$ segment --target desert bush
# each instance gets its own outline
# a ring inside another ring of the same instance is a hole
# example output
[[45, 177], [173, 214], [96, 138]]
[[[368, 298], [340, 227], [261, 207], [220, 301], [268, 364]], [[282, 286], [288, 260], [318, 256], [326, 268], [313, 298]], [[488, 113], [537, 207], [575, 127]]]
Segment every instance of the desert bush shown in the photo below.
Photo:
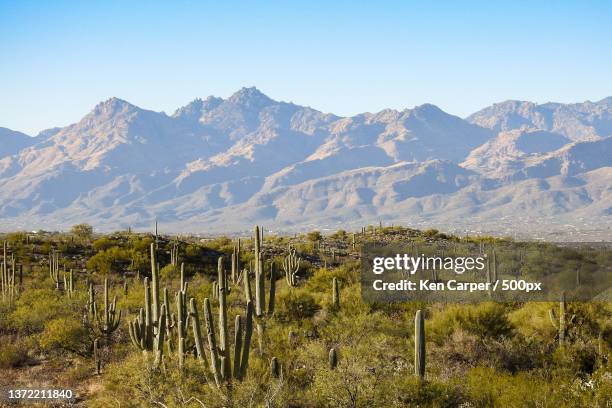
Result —
[[459, 386], [451, 383], [442, 382], [437, 380], [428, 380], [424, 382], [413, 376], [407, 375], [398, 376], [391, 381], [387, 381], [380, 389], [381, 393], [378, 406], [393, 407], [432, 407], [447, 408], [462, 406], [470, 406], [469, 401]]
[[72, 318], [61, 317], [46, 322], [43, 332], [39, 336], [39, 342], [41, 349], [48, 352], [56, 350], [63, 350], [83, 356], [88, 355], [93, 339], [88, 332], [79, 321]]
[[433, 319], [429, 325], [431, 332], [430, 338], [437, 343], [440, 344], [446, 340], [455, 330], [462, 329], [469, 333], [482, 337], [501, 338], [513, 335], [513, 326], [509, 320], [506, 313], [506, 308], [500, 304], [491, 302], [487, 302], [476, 305], [454, 305], [434, 315]]
[[557, 369], [565, 374], [570, 376], [577, 373], [592, 373], [595, 369], [598, 357], [596, 345], [590, 342], [577, 341], [558, 348], [553, 352], [552, 359]]
[[289, 322], [313, 317], [320, 307], [316, 302], [313, 296], [303, 290], [297, 289], [292, 290], [287, 290], [280, 294], [278, 298], [278, 305], [275, 314], [278, 319], [285, 322]]
[[519, 373], [514, 375], [496, 371], [490, 368], [479, 367], [470, 371], [463, 382], [468, 396], [469, 396], [474, 407], [507, 407], [511, 408], [536, 407], [557, 407], [561, 408], [588, 407], [597, 406], [592, 404], [594, 395], [590, 380], [585, 381], [559, 377], [546, 378], [530, 373]]
[[10, 314], [8, 318], [10, 328], [26, 334], [42, 331], [47, 322], [57, 317], [66, 317], [70, 316], [78, 321], [80, 308], [76, 300], [72, 300], [63, 295], [59, 292], [49, 289], [31, 289], [24, 292], [16, 302], [15, 308]]
[[94, 241], [92, 245], [94, 250], [97, 252], [104, 251], [113, 247], [117, 245], [116, 241], [108, 237], [102, 237]]
[[180, 268], [170, 264], [169, 264], [160, 269], [160, 278], [164, 280], [165, 281], [169, 281], [173, 279], [176, 280], [180, 278]]
[[0, 339], [0, 368], [4, 369], [11, 368], [19, 367], [27, 361], [27, 348], [22, 342], [18, 342], [10, 341], [6, 338]]

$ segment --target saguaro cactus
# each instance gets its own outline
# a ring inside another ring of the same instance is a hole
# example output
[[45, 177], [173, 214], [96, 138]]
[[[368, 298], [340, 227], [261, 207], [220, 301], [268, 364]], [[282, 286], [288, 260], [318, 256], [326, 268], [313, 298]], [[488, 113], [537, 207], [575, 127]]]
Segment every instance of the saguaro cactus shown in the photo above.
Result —
[[192, 321], [192, 325], [196, 350], [196, 355], [199, 361], [206, 365], [206, 358], [203, 346], [202, 336], [200, 326], [200, 321], [195, 300], [194, 298], [190, 298], [190, 303], [189, 316]]
[[176, 323], [177, 331], [177, 348], [179, 368], [183, 367], [185, 351], [186, 351], [186, 343], [187, 333], [188, 317], [186, 303], [186, 291], [181, 290], [175, 296], [176, 300], [177, 316]]
[[96, 301], [95, 296], [95, 292], [93, 282], [89, 282], [88, 286], [88, 290], [87, 313], [89, 320], [93, 322], [96, 319], [97, 309]]
[[49, 260], [49, 268], [50, 276], [55, 285], [56, 290], [60, 290], [59, 264], [59, 255], [57, 252], [53, 251], [50, 255]]
[[11, 264], [11, 268], [10, 273], [7, 261], [7, 243], [8, 242], [4, 241], [3, 246], [3, 262], [0, 266], [1, 288], [2, 289], [1, 293], [3, 301], [8, 301], [10, 305], [15, 299], [17, 295], [17, 288], [15, 280], [15, 272], [16, 268], [15, 264], [15, 260], [13, 256], [11, 256], [12, 259]]
[[1, 266], [0, 264], [0, 274], [1, 290], [2, 300], [6, 302], [8, 292], [9, 284], [7, 265], [7, 243], [5, 240], [3, 243], [3, 261]]
[[[151, 279], [152, 302], [151, 306], [152, 320], [154, 323], [158, 323], [159, 319], [160, 310], [159, 303], [159, 266], [156, 259], [156, 249], [154, 244], [152, 243], [150, 247], [151, 266], [151, 270], [152, 274]], [[156, 236], [157, 234], [157, 221], [156, 223]]]
[[[216, 340], [214, 325], [210, 302], [207, 297], [204, 301], [204, 311], [208, 342], [211, 359], [211, 369], [217, 386], [220, 387], [222, 383], [231, 381], [232, 377], [238, 380], [244, 379], [248, 366], [248, 360], [253, 327], [253, 306], [251, 301], [247, 303], [245, 330], [243, 337], [241, 327], [241, 317], [237, 316], [235, 324], [236, 324], [234, 351], [234, 368], [232, 373], [229, 353], [229, 345], [225, 350], [218, 346]], [[203, 355], [203, 347], [199, 330], [199, 325], [195, 323], [199, 319], [195, 305], [195, 300], [191, 299], [191, 305], [190, 312], [194, 319], [193, 328], [196, 341], [196, 348], [201, 361], [206, 361]], [[220, 321], [219, 328], [221, 333], [224, 329], [223, 326]]]
[[421, 310], [417, 310], [415, 317], [415, 332], [414, 336], [415, 350], [415, 375], [424, 380], [425, 374], [425, 363], [426, 359], [425, 342], [425, 337], [424, 320], [423, 315]]
[[498, 265], [496, 253], [493, 249], [492, 255], [492, 259], [493, 273], [492, 275], [493, 283], [496, 283], [498, 280]]
[[[247, 301], [245, 329], [243, 334], [241, 316], [236, 316], [235, 323], [234, 350], [233, 354], [234, 362], [232, 367], [227, 318], [226, 283], [227, 281], [221, 258], [219, 258], [218, 267], [219, 297], [219, 342], [217, 343], [210, 301], [207, 297], [204, 301], [204, 315], [211, 361], [211, 369], [218, 388], [224, 382], [230, 382], [232, 378], [240, 380], [245, 376], [248, 365], [248, 359], [253, 328], [253, 306], [251, 301]], [[205, 362], [198, 313], [194, 299], [190, 299], [190, 312], [198, 357], [201, 361]]]
[[178, 264], [179, 247], [178, 238], [176, 240], [172, 242], [172, 245], [170, 250], [171, 264], [171, 265], [176, 267]]
[[71, 268], [68, 274], [68, 276], [65, 272], [63, 276], [64, 286], [64, 290], [66, 294], [71, 299], [75, 291], [74, 288], [73, 272]]
[[339, 308], [340, 304], [340, 298], [339, 287], [338, 282], [336, 277], [334, 277], [332, 281], [332, 303], [334, 308]]
[[338, 360], [337, 356], [337, 352], [335, 348], [331, 348], [329, 352], [328, 361], [329, 367], [332, 371], [333, 370], [337, 367]]
[[274, 314], [275, 304], [276, 281], [276, 268], [274, 262], [271, 262], [270, 271], [270, 284], [268, 306], [267, 312], [268, 316], [272, 316]]
[[240, 254], [241, 242], [239, 238], [236, 244], [233, 249], [233, 252], [231, 258], [231, 281], [233, 285], [239, 285], [242, 277], [241, 273], [241, 269]]
[[[155, 365], [159, 364], [163, 356], [163, 347], [167, 321], [167, 307], [164, 303], [161, 308], [159, 314], [154, 317], [153, 313], [159, 303], [158, 292], [154, 290], [149, 283], [148, 276], [144, 278], [145, 299], [145, 307], [140, 309], [138, 317], [133, 320], [129, 325], [129, 329], [130, 337], [134, 346], [144, 351], [154, 351], [155, 355]], [[152, 260], [152, 275], [153, 281], [157, 282], [159, 272], [155, 261], [153, 244], [151, 248]]]
[[256, 316], [261, 317], [265, 311], [265, 281], [264, 270], [263, 255], [260, 248], [260, 236], [259, 227], [256, 225], [254, 234], [255, 236], [255, 275], [255, 292], [256, 297], [255, 310]]
[[559, 316], [557, 317], [554, 309], [549, 309], [549, 314], [550, 320], [554, 328], [556, 328], [558, 332], [559, 347], [564, 345], [567, 332], [567, 326], [573, 322], [575, 318], [575, 314], [568, 320], [566, 317], [566, 299], [565, 294], [566, 293], [562, 292], [560, 297], [559, 308]]
[[300, 266], [301, 258], [297, 256], [295, 248], [289, 248], [289, 254], [285, 258], [283, 262], [283, 267], [288, 285], [293, 287], [297, 286], [298, 282], [298, 278], [297, 274], [299, 270]]
[[96, 369], [96, 374], [100, 376], [101, 370], [101, 362], [99, 354], [99, 340], [96, 338], [93, 342], [93, 354], [94, 362]]
[[117, 296], [114, 297], [112, 303], [109, 303], [108, 284], [108, 279], [105, 279], [104, 284], [104, 307], [103, 316], [101, 319], [96, 310], [96, 316], [100, 333], [104, 335], [109, 342], [112, 334], [117, 328], [120, 322], [122, 313], [120, 309], [117, 315], [116, 306]]
[[223, 264], [223, 257], [219, 257], [218, 262], [218, 273], [219, 295], [219, 347], [221, 354], [221, 368], [225, 374], [224, 377], [225, 379], [230, 372], [230, 360], [229, 339], [229, 335], [227, 319], [227, 290], [226, 283], [227, 281]]

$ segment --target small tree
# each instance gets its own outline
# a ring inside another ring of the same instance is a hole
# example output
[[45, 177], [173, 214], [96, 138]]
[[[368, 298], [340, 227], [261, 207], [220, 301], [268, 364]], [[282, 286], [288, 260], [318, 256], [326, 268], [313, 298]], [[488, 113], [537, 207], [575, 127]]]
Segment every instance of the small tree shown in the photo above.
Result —
[[93, 227], [88, 224], [84, 223], [82, 224], [74, 225], [71, 229], [71, 233], [79, 238], [88, 240], [92, 237], [93, 233]]

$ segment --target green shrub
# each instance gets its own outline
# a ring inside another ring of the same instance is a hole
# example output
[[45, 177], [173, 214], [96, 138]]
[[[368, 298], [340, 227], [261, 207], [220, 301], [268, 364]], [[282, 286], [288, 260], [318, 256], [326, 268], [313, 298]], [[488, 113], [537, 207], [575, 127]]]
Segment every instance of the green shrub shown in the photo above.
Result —
[[596, 406], [591, 404], [592, 392], [588, 386], [584, 387], [584, 382], [575, 383], [573, 379], [555, 378], [550, 379], [527, 373], [521, 373], [514, 375], [496, 371], [489, 368], [475, 368], [469, 372], [466, 378], [461, 381], [474, 407], [505, 407], [512, 408], [535, 407], [551, 407], [562, 408], [587, 407]]
[[97, 253], [88, 260], [86, 264], [88, 269], [95, 270], [103, 274], [108, 274], [111, 272], [117, 272], [131, 264], [131, 256], [127, 250], [114, 246]]
[[18, 367], [27, 361], [27, 351], [23, 344], [18, 343], [8, 342], [7, 339], [2, 339], [0, 342], [0, 368], [5, 369]]
[[178, 280], [180, 277], [180, 268], [170, 264], [169, 264], [160, 269], [160, 277], [162, 280], [167, 281]]
[[95, 251], [98, 252], [106, 250], [116, 245], [116, 241], [112, 239], [107, 237], [101, 237], [93, 242], [92, 246]]
[[434, 315], [429, 327], [431, 331], [431, 338], [439, 344], [443, 342], [456, 330], [460, 328], [471, 334], [481, 337], [486, 337], [499, 338], [511, 336], [513, 333], [513, 326], [510, 322], [507, 316], [505, 307], [500, 304], [491, 302], [487, 302], [476, 305], [454, 305]]
[[25, 291], [16, 302], [16, 306], [14, 310], [8, 318], [10, 327], [23, 333], [34, 333], [42, 330], [47, 322], [59, 316], [72, 316], [78, 320], [78, 314], [79, 308], [69, 299], [60, 293], [50, 289], [31, 289]]
[[82, 356], [87, 355], [93, 340], [89, 337], [88, 332], [79, 321], [72, 318], [67, 318], [63, 317], [48, 321], [45, 325], [44, 331], [39, 335], [39, 343], [41, 348], [46, 351], [63, 350], [71, 352]]
[[288, 290], [279, 296], [277, 304], [276, 315], [279, 320], [286, 321], [294, 321], [313, 317], [320, 307], [316, 302], [313, 296], [305, 292], [298, 289]]

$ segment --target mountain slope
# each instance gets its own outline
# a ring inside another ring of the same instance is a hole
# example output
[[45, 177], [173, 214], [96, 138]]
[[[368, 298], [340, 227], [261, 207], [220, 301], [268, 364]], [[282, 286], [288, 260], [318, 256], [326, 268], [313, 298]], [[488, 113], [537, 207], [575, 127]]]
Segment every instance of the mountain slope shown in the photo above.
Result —
[[20, 132], [13, 131], [6, 128], [0, 127], [0, 159], [4, 157], [9, 156], [15, 154], [21, 150], [36, 143], [36, 139], [26, 135]]

